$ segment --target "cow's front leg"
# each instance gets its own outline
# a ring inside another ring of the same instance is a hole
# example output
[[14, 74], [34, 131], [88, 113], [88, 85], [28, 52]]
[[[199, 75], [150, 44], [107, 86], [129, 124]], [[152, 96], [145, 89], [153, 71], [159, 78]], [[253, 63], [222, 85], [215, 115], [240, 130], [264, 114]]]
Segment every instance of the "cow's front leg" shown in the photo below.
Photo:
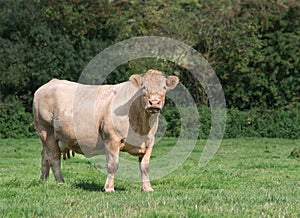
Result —
[[152, 150], [152, 145], [148, 147], [145, 154], [141, 157], [139, 159], [140, 168], [141, 172], [142, 180], [142, 191], [148, 192], [152, 192], [154, 191], [151, 186], [149, 176], [149, 171], [150, 165], [149, 163]]
[[111, 148], [106, 148], [106, 152], [107, 170], [107, 177], [104, 189], [106, 193], [107, 192], [114, 192], [114, 176], [118, 168], [119, 158], [119, 148], [113, 149], [110, 147]]

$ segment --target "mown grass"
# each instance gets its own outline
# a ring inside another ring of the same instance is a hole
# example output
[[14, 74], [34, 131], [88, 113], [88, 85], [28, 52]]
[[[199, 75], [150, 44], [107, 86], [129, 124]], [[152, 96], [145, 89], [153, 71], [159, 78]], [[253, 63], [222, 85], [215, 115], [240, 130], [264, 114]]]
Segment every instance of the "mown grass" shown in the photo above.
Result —
[[[36, 139], [12, 140], [14, 139], [0, 140], [0, 216], [5, 217], [141, 217], [300, 217], [300, 159], [287, 158], [293, 149], [300, 146], [300, 140], [246, 138], [244, 139], [224, 139], [218, 152], [207, 166], [199, 168], [198, 163], [205, 141], [200, 141], [185, 163], [168, 176], [152, 182], [155, 193], [144, 193], [140, 191], [140, 183], [136, 183], [119, 180], [115, 181], [116, 193], [106, 193], [102, 192], [106, 176], [96, 168], [86, 159], [78, 155], [69, 160], [63, 161], [62, 169], [66, 184], [56, 184], [51, 173], [49, 181], [40, 181], [40, 142]], [[153, 154], [153, 159], [170, 150], [170, 146], [177, 141], [173, 138], [165, 138], [156, 145]]]

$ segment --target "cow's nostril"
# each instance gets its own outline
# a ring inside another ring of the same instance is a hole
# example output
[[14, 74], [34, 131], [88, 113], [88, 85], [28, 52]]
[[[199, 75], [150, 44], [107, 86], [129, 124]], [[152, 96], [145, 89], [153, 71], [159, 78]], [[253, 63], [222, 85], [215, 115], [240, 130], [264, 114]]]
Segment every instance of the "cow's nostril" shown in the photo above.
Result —
[[157, 106], [161, 105], [161, 101], [159, 100], [149, 100], [149, 105], [152, 106]]

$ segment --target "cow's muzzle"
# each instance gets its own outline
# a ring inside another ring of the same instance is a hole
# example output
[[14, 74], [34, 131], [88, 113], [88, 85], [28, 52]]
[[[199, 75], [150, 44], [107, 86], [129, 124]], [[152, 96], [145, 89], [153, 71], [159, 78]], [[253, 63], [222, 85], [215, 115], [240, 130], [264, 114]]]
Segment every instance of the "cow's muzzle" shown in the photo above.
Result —
[[146, 108], [147, 111], [151, 114], [159, 113], [161, 111], [162, 107], [162, 101], [160, 100], [148, 100]]

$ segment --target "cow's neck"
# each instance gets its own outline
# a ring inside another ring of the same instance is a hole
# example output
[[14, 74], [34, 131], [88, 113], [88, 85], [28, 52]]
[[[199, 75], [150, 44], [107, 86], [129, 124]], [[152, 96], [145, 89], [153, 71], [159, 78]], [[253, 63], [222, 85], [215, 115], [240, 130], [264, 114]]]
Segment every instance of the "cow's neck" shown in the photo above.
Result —
[[143, 99], [142, 100], [143, 96], [140, 96], [134, 100], [129, 110], [129, 120], [131, 128], [135, 131], [135, 133], [142, 135], [147, 135], [152, 132], [154, 132], [153, 129], [156, 129], [158, 114], [151, 115], [147, 112], [145, 110], [142, 103]]

